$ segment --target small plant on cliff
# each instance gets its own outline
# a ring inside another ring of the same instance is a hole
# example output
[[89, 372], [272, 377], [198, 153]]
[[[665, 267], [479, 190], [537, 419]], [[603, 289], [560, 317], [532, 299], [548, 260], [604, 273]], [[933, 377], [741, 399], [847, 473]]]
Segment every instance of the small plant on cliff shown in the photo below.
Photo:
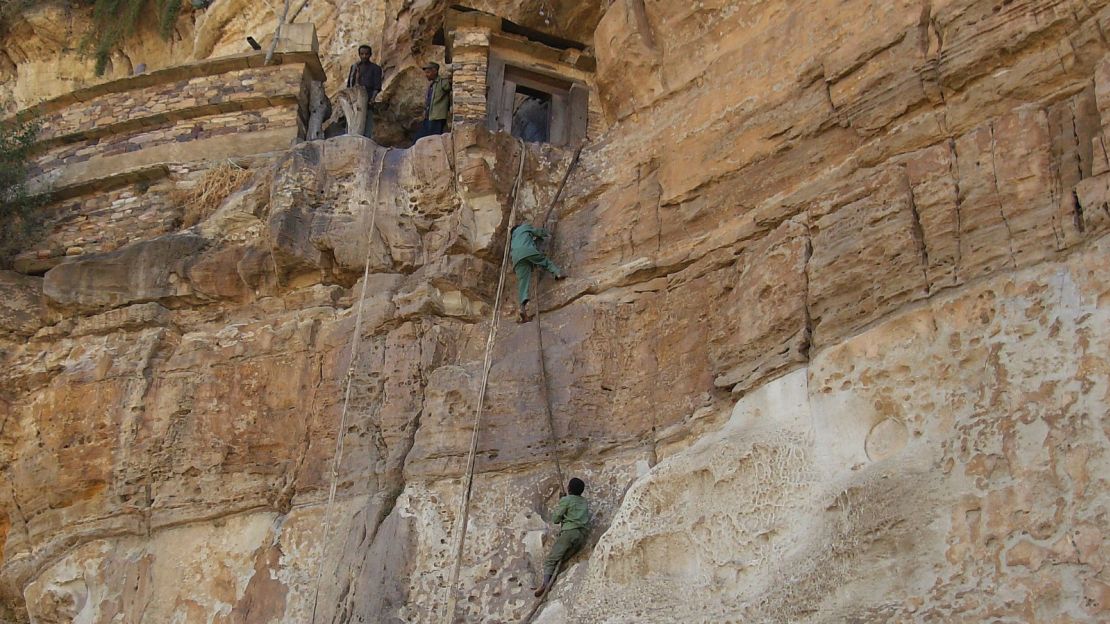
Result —
[[112, 49], [124, 39], [135, 32], [140, 19], [147, 11], [153, 10], [157, 17], [160, 34], [167, 39], [172, 35], [175, 23], [182, 7], [182, 0], [85, 0], [92, 2], [94, 29], [87, 34], [83, 45], [93, 53], [96, 62], [95, 69], [97, 75], [102, 75], [106, 69]]
[[[73, 0], [73, 4], [92, 8], [93, 27], [81, 38], [81, 47], [95, 58], [95, 74], [102, 75], [107, 68], [112, 49], [127, 37], [135, 33], [140, 21], [152, 13], [156, 17], [159, 33], [167, 40], [173, 33], [175, 24], [183, 6], [184, 0]], [[24, 11], [38, 4], [43, 4], [45, 0], [0, 0], [0, 34], [6, 31]]]
[[18, 115], [0, 122], [0, 266], [6, 264], [8, 257], [20, 248], [37, 221], [33, 209], [39, 205], [39, 198], [30, 196], [27, 191], [28, 163], [40, 126], [38, 122], [27, 115]]
[[222, 202], [252, 177], [251, 171], [238, 166], [229, 161], [225, 161], [204, 173], [192, 188], [174, 193], [173, 199], [183, 207], [182, 227], [187, 228], [197, 224], [213, 214]]

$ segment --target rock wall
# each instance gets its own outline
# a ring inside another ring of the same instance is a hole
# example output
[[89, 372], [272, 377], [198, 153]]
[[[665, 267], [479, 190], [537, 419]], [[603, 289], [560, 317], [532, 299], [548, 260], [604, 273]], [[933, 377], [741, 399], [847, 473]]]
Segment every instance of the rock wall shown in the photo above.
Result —
[[[525, 613], [553, 529], [547, 522], [557, 488], [556, 453], [565, 473], [584, 477], [595, 517], [589, 543], [570, 562], [537, 622], [1099, 622], [1110, 612], [1107, 530], [1110, 287], [1103, 275], [1110, 259], [1110, 171], [1103, 129], [1110, 119], [1110, 1], [754, 2], [615, 1], [610, 3], [511, 3], [504, 16], [591, 44], [605, 125], [592, 134], [556, 215], [552, 256], [571, 278], [541, 287], [542, 329], [554, 432], [545, 417], [535, 323], [515, 325], [511, 304], [492, 309], [518, 158], [525, 169], [517, 207], [529, 219], [545, 210], [572, 151], [527, 144], [465, 124], [400, 151], [354, 136], [305, 143], [278, 156], [197, 226], [61, 263], [41, 278], [0, 272], [0, 410], [1, 615], [15, 622], [438, 622], [446, 602], [456, 518], [491, 312], [498, 326], [459, 593], [458, 621], [518, 621]], [[426, 53], [441, 3], [380, 3], [358, 9], [383, 18], [383, 54], [410, 62]], [[252, 8], [205, 36], [215, 51], [260, 11]], [[334, 16], [320, 30], [324, 50], [356, 35]], [[327, 504], [337, 443], [343, 447], [334, 504]], [[239, 6], [214, 2], [206, 21]]]
[[100, 84], [51, 99], [34, 107], [42, 126], [29, 163], [28, 191], [43, 197], [38, 209], [47, 225], [12, 262], [19, 271], [41, 274], [68, 256], [111, 251], [127, 243], [144, 241], [169, 232], [182, 222], [183, 207], [177, 196], [183, 187], [204, 183], [196, 174], [232, 157], [244, 163], [268, 159], [269, 152], [284, 151], [304, 137], [312, 107], [309, 101], [309, 84], [324, 77], [314, 47], [312, 28], [300, 31], [306, 41], [297, 43], [287, 36], [271, 66], [264, 66], [263, 53], [243, 54], [187, 64]]

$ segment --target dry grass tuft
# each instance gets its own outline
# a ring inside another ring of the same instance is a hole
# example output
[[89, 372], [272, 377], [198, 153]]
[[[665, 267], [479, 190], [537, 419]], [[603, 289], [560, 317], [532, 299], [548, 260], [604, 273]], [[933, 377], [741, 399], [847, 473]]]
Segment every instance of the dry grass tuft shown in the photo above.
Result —
[[191, 227], [209, 217], [222, 203], [230, 195], [252, 177], [252, 172], [248, 169], [242, 168], [225, 161], [205, 173], [192, 188], [175, 192], [172, 197], [177, 203], [184, 206], [184, 213], [182, 221], [182, 228]]

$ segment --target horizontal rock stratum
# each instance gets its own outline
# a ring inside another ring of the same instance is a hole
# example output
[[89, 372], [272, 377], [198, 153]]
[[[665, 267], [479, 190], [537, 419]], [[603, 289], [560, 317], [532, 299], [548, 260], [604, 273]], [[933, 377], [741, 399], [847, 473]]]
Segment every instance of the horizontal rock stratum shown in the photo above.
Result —
[[[172, 196], [211, 179], [193, 165], [170, 169], [149, 194], [116, 190], [75, 227], [68, 203], [50, 209], [56, 231], [94, 238], [97, 216], [143, 224], [111, 246], [73, 244], [54, 268], [0, 273], [0, 622], [213, 624], [442, 622], [449, 592], [458, 591], [457, 622], [521, 622], [556, 529], [548, 522], [562, 472], [584, 478], [594, 515], [588, 545], [570, 561], [535, 620], [546, 624], [657, 622], [1104, 622], [1110, 617], [1110, 279], [1110, 152], [1110, 1], [1106, 0], [478, 1], [470, 6], [514, 22], [518, 31], [578, 42], [597, 65], [589, 86], [589, 138], [553, 217], [552, 257], [570, 279], [541, 284], [543, 354], [555, 435], [545, 414], [536, 322], [516, 325], [511, 301], [493, 310], [517, 167], [523, 170], [516, 206], [523, 219], [541, 219], [575, 148], [523, 143], [478, 123], [455, 123], [450, 133], [393, 149], [353, 135], [310, 141], [252, 158], [242, 182], [188, 228]], [[434, 42], [447, 2], [310, 2], [298, 19], [316, 23], [328, 93], [338, 90], [358, 43], [370, 42], [385, 70], [390, 111], [420, 109], [423, 62], [444, 59]], [[96, 83], [89, 62], [57, 43], [88, 17], [59, 2], [31, 7], [2, 37], [1, 89], [23, 107]], [[107, 80], [142, 61], [154, 69], [242, 52], [242, 37], [273, 32], [273, 7], [243, 0], [215, 0], [206, 10], [184, 11], [168, 43], [146, 27], [119, 46]], [[459, 509], [491, 315], [498, 320], [459, 587], [449, 587]], [[337, 441], [343, 446], [333, 505], [328, 504]]]

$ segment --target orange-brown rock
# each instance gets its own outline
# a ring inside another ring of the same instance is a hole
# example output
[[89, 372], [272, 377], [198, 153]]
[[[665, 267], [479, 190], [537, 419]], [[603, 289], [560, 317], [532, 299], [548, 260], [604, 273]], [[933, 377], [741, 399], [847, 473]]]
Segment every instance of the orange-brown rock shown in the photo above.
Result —
[[[519, 621], [555, 530], [548, 520], [560, 477], [583, 476], [594, 515], [589, 542], [567, 565], [537, 622], [1100, 622], [1110, 613], [1107, 523], [1110, 391], [1110, 167], [1104, 137], [1110, 118], [1110, 2], [1103, 0], [761, 2], [555, 2], [476, 3], [528, 29], [584, 43], [597, 62], [588, 142], [555, 215], [549, 253], [570, 279], [539, 284], [540, 323], [515, 324], [512, 275], [500, 308], [493, 307], [519, 157], [525, 174], [515, 204], [520, 218], [535, 219], [546, 209], [574, 149], [527, 143], [466, 123], [400, 150], [352, 136], [302, 143], [252, 163], [253, 177], [196, 226], [69, 257], [39, 277], [0, 272], [0, 617], [19, 622], [440, 622], [449, 591], [458, 591], [457, 621]], [[447, 3], [313, 1], [301, 15], [317, 24], [326, 69], [341, 75], [357, 42], [375, 44], [399, 118], [418, 108], [423, 82], [414, 68], [440, 53], [431, 42]], [[198, 59], [235, 51], [245, 34], [266, 32], [278, 5], [217, 0], [203, 12], [185, 12], [174, 44]], [[46, 97], [89, 79], [36, 82], [29, 73], [64, 63], [44, 42], [57, 35], [44, 7], [4, 40], [15, 73], [4, 88], [22, 98]], [[476, 473], [459, 588], [448, 588], [463, 481], [491, 317], [498, 328], [476, 457]], [[119, 51], [161, 48], [143, 33]], [[541, 384], [547, 370], [550, 425]]]

